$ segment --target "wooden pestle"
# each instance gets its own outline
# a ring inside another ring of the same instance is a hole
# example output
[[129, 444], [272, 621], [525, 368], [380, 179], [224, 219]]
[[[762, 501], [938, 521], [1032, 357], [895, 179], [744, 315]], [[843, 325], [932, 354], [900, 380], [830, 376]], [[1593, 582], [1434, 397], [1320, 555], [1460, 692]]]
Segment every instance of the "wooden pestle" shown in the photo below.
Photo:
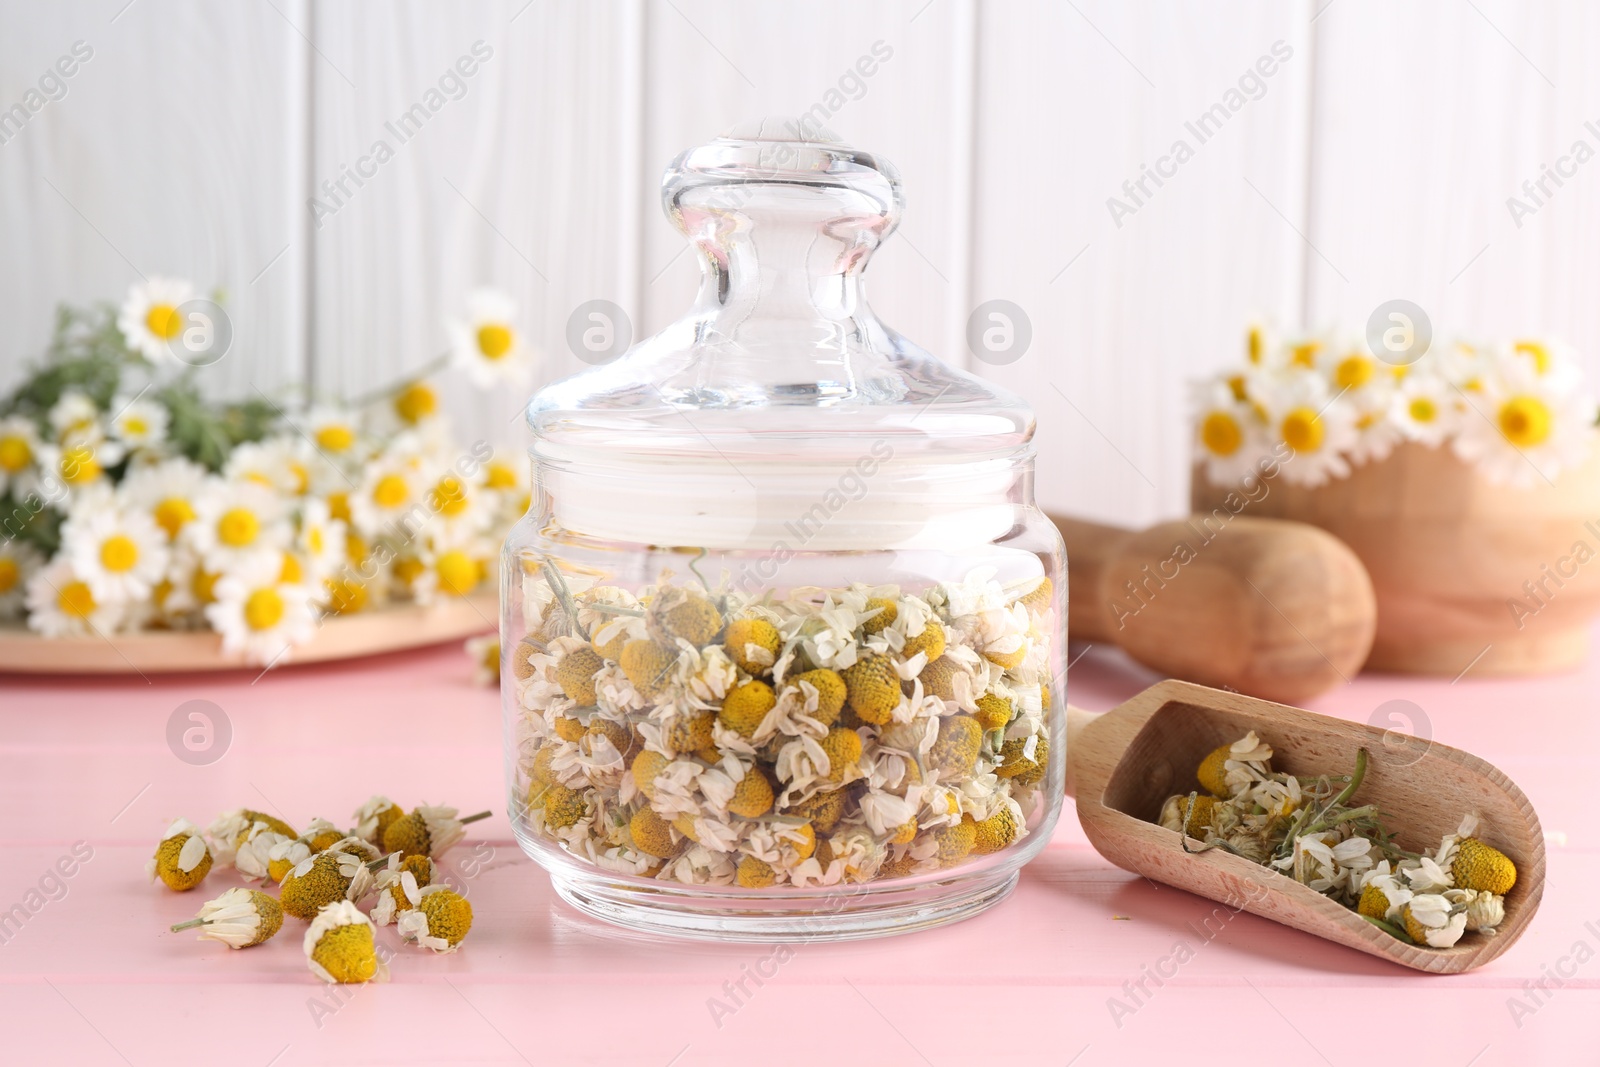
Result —
[[1292, 521], [1212, 514], [1159, 524], [1139, 532], [1052, 515], [1067, 545], [1069, 584], [1068, 634], [1071, 639], [1116, 644], [1141, 664], [1170, 676], [1289, 704], [1300, 703], [1356, 675], [1370, 651], [1376, 629], [1376, 606], [1371, 582], [1361, 562], [1345, 544], [1319, 528]]

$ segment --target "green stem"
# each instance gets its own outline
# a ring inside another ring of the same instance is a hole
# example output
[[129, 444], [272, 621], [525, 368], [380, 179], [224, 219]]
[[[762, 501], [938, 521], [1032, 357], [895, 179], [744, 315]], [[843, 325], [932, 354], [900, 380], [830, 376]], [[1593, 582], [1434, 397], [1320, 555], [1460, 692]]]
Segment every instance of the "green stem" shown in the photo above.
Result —
[[1361, 917], [1371, 924], [1403, 942], [1414, 945], [1416, 943], [1404, 930], [1384, 920], [1379, 919], [1372, 916], [1362, 915]]
[[175, 924], [170, 927], [171, 932], [177, 932], [205, 925], [207, 920], [196, 918]]

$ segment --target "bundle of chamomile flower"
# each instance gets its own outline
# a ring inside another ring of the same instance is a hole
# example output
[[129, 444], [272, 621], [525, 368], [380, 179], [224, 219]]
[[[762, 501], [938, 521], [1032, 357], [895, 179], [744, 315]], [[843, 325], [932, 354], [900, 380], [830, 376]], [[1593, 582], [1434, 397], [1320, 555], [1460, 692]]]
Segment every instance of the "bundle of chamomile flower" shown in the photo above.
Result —
[[1245, 363], [1194, 385], [1194, 428], [1196, 456], [1211, 484], [1228, 486], [1276, 465], [1286, 482], [1313, 487], [1348, 476], [1354, 467], [1383, 461], [1404, 441], [1432, 448], [1447, 447], [1491, 483], [1528, 487], [1584, 462], [1595, 446], [1596, 399], [1585, 387], [1573, 353], [1555, 341], [1528, 339], [1495, 344], [1437, 342], [1408, 365], [1376, 358], [1364, 339], [1330, 335], [1277, 339], [1258, 326], [1249, 330]]
[[524, 464], [503, 457], [482, 441], [469, 446], [453, 439], [440, 412], [440, 395], [425, 377], [449, 364], [481, 387], [522, 376], [528, 367], [508, 299], [491, 293], [475, 294], [467, 321], [451, 324], [452, 352], [412, 377], [358, 399], [300, 396], [275, 399], [258, 390], [241, 402], [219, 403], [201, 389], [208, 369], [185, 360], [191, 308], [202, 303], [187, 283], [153, 279], [134, 287], [121, 308], [62, 309], [47, 357], [0, 405], [0, 623], [21, 617], [30, 629], [50, 637], [153, 629], [217, 631], [225, 651], [258, 663], [280, 662], [311, 637], [323, 617], [491, 590], [498, 543], [527, 506], [529, 490]]
[[1159, 818], [1162, 827], [1183, 833], [1183, 848], [1189, 852], [1188, 837], [1202, 841], [1203, 849], [1220, 848], [1274, 869], [1358, 912], [1364, 919], [1402, 941], [1426, 947], [1450, 948], [1468, 931], [1492, 936], [1505, 917], [1504, 897], [1516, 883], [1517, 871], [1511, 859], [1478, 837], [1479, 816], [1467, 812], [1455, 833], [1445, 835], [1432, 853], [1410, 853], [1396, 846], [1376, 806], [1353, 803], [1368, 766], [1366, 749], [1359, 750], [1352, 774], [1308, 779], [1272, 770], [1272, 747], [1252, 731], [1238, 742], [1215, 749], [1198, 765], [1197, 779], [1206, 792], [1172, 796], [1165, 803]]
[[[356, 810], [348, 830], [316, 817], [300, 833], [274, 815], [244, 808], [222, 813], [203, 831], [185, 818], [171, 823], [146, 868], [150, 878], [177, 892], [193, 890], [211, 873], [232, 868], [245, 884], [232, 887], [202, 905], [195, 918], [171, 926], [173, 932], [197, 928], [200, 936], [239, 950], [263, 944], [280, 932], [286, 916], [308, 923], [302, 945], [308, 968], [324, 982], [345, 984], [387, 979], [387, 955], [375, 941], [376, 926], [394, 924], [403, 940], [436, 953], [454, 952], [471, 929], [474, 913], [464, 895], [444, 882], [437, 860], [464, 837], [464, 825], [488, 817], [489, 811], [461, 818], [453, 807], [422, 805], [409, 812], [379, 794]], [[360, 905], [371, 896], [369, 912]], [[264, 889], [276, 885], [277, 897]]]

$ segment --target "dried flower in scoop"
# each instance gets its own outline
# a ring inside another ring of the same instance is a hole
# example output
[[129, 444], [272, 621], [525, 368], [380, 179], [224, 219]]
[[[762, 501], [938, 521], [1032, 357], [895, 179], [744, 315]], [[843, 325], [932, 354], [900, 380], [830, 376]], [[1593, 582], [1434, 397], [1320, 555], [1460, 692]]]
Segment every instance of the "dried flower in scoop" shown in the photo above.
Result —
[[471, 929], [473, 915], [470, 903], [456, 892], [443, 885], [432, 885], [421, 889], [419, 902], [412, 908], [401, 913], [397, 920], [397, 930], [403, 938], [440, 953], [453, 952]]
[[212, 868], [213, 860], [209, 847], [198, 828], [188, 820], [179, 818], [169, 826], [152, 858], [147, 862], [146, 871], [152, 881], [158, 878], [169, 888], [178, 891], [187, 891], [198, 885]]
[[280, 899], [284, 912], [298, 918], [310, 921], [324, 906], [342, 899], [349, 901], [359, 900], [369, 892], [373, 885], [373, 876], [360, 857], [347, 853], [328, 851], [299, 862], [285, 877], [280, 892]]
[[373, 923], [349, 900], [337, 900], [322, 907], [315, 915], [305, 935], [303, 946], [309, 969], [327, 983], [356, 984], [372, 980], [387, 981], [388, 967], [376, 953]]
[[260, 891], [236, 887], [205, 903], [195, 919], [170, 927], [174, 932], [199, 926], [199, 938], [216, 940], [233, 949], [240, 949], [261, 944], [274, 936], [281, 929], [283, 914], [278, 900]]

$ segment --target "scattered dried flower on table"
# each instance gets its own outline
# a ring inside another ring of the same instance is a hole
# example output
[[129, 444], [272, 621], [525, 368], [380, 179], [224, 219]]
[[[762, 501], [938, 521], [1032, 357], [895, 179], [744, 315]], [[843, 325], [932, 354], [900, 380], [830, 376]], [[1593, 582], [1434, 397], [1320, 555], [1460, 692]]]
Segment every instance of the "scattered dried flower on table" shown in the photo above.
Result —
[[198, 885], [212, 868], [213, 860], [210, 850], [198, 827], [186, 819], [179, 818], [169, 826], [152, 858], [147, 862], [146, 871], [152, 882], [159, 878], [168, 888], [177, 891], [188, 891]]
[[233, 949], [241, 949], [258, 945], [270, 939], [281, 929], [283, 916], [279, 901], [265, 893], [236, 886], [203, 905], [195, 919], [171, 926], [173, 932], [198, 927], [200, 938], [216, 940]]
[[386, 982], [389, 968], [376, 952], [373, 924], [351, 901], [340, 899], [323, 906], [314, 916], [304, 938], [303, 947], [309, 969], [326, 983], [359, 984], [375, 979]]

